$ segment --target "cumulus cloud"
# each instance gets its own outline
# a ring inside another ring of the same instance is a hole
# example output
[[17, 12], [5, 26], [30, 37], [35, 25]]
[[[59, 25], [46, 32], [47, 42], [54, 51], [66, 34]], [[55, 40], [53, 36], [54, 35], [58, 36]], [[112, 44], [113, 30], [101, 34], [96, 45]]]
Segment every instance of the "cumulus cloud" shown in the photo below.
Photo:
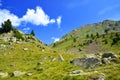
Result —
[[10, 12], [9, 10], [5, 9], [0, 9], [0, 15], [3, 15], [1, 16], [0, 17], [0, 24], [7, 20], [8, 19], [10, 19], [12, 21], [12, 25], [16, 27], [21, 25], [21, 23], [30, 23], [36, 25], [40, 25], [47, 26], [49, 24], [57, 23], [60, 28], [61, 20], [62, 17], [59, 16], [58, 19], [51, 19], [50, 16], [47, 15], [42, 8], [38, 6], [38, 7], [35, 8], [37, 9], [29, 9], [27, 10], [25, 15], [22, 15], [24, 16], [20, 18], [16, 15]]
[[62, 17], [60, 16], [56, 19], [58, 26], [58, 28], [61, 28], [61, 23]]
[[25, 28], [23, 28], [23, 31], [26, 33], [31, 29], [28, 27]]
[[31, 30], [29, 29], [31, 28], [27, 27], [22, 29], [25, 31]]
[[11, 11], [4, 9], [0, 9], [0, 15], [3, 15], [1, 16], [0, 17], [0, 24], [7, 20], [8, 19], [10, 19], [12, 21], [12, 25], [15, 26], [19, 26], [21, 22], [19, 18], [15, 15], [9, 12]]
[[56, 42], [60, 40], [60, 38], [52, 37], [51, 39], [55, 40], [53, 41]]
[[55, 23], [55, 19], [50, 19], [50, 17], [46, 14], [45, 13], [41, 7], [36, 7], [36, 10], [32, 9], [28, 9], [26, 13], [21, 20], [27, 22], [37, 25], [41, 25], [45, 26], [51, 23]]

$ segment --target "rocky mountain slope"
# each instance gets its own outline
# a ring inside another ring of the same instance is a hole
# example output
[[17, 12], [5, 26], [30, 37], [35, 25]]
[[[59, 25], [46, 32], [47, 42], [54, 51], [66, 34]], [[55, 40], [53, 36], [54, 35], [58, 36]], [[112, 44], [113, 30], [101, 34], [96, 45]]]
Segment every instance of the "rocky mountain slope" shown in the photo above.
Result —
[[[111, 80], [119, 80], [120, 78], [119, 74], [120, 66], [120, 53], [119, 49], [120, 45], [119, 46], [120, 40], [119, 42], [120, 37], [119, 26], [115, 27], [114, 31], [112, 26], [111, 28], [107, 28], [104, 34], [104, 31], [100, 31], [102, 28], [98, 31], [102, 33], [97, 34], [96, 31], [92, 33], [91, 29], [86, 29], [90, 27], [83, 27], [81, 28], [85, 30], [77, 29], [83, 31], [85, 35], [83, 36], [79, 36], [84, 34], [78, 34], [82, 32], [76, 31], [78, 32], [74, 34], [73, 35], [74, 31], [70, 32], [70, 34], [66, 35], [62, 40], [58, 42], [53, 44], [53, 48], [47, 46], [40, 41], [34, 36], [29, 34], [25, 34], [17, 29], [13, 29], [9, 32], [0, 34], [0, 80], [104, 80], [102, 79]], [[116, 21], [110, 21], [111, 25], [116, 25]], [[104, 24], [108, 25], [109, 21], [104, 21]], [[86, 31], [90, 32], [88, 37], [86, 33]], [[98, 24], [99, 28], [102, 23]], [[117, 21], [118, 24], [120, 22], [118, 21]], [[94, 35], [90, 36], [92, 34]]]
[[120, 40], [120, 21], [116, 21], [106, 20], [105, 21], [97, 23], [91, 24], [84, 26], [78, 28], [65, 35], [61, 40], [53, 44], [52, 45], [53, 48], [58, 49], [59, 49], [75, 53], [91, 53], [110, 51], [118, 51], [119, 54], [120, 47], [119, 49], [120, 44], [119, 46]]

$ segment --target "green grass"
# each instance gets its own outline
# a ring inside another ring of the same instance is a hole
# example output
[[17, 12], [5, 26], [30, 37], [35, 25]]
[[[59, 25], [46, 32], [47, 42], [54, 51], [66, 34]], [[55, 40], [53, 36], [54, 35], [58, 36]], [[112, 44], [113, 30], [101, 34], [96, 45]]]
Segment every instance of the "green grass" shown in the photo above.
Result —
[[[23, 71], [28, 73], [32, 73], [34, 75], [30, 76], [24, 75], [23, 76], [15, 77], [14, 76], [12, 77], [8, 76], [10, 77], [3, 78], [0, 80], [49, 80], [83, 80], [87, 80], [91, 77], [95, 77], [98, 76], [99, 73], [104, 73], [106, 75], [106, 79], [109, 80], [110, 78], [113, 79], [120, 79], [119, 75], [120, 65], [120, 64], [114, 64], [114, 63], [112, 64], [111, 65], [103, 66], [93, 69], [88, 69], [86, 70], [76, 66], [74, 66], [69, 62], [75, 58], [81, 57], [85, 55], [77, 54], [72, 54], [62, 51], [56, 51], [40, 43], [39, 45], [42, 47], [46, 47], [45, 48], [43, 52], [42, 49], [37, 46], [36, 47], [36, 43], [32, 43], [24, 42], [20, 44], [18, 44], [16, 43], [12, 45], [4, 50], [0, 50], [0, 68], [1, 72], [8, 72], [10, 74], [15, 71], [17, 70], [19, 71]], [[95, 70], [99, 72], [90, 75], [70, 76], [69, 73], [74, 70], [82, 70], [86, 72], [91, 72]], [[59, 54], [61, 54], [65, 60], [64, 62], [59, 62], [58, 60]], [[28, 48], [28, 51], [24, 51], [23, 48]], [[54, 61], [52, 61], [52, 58], [50, 56], [57, 59]], [[41, 65], [37, 65], [38, 61], [39, 62], [43, 63]], [[15, 66], [10, 66], [11, 64], [15, 64]], [[115, 70], [114, 68], [113, 70], [113, 64], [115, 65]], [[14, 47], [14, 48], [11, 47], [15, 46]], [[116, 75], [116, 77], [113, 76]]]

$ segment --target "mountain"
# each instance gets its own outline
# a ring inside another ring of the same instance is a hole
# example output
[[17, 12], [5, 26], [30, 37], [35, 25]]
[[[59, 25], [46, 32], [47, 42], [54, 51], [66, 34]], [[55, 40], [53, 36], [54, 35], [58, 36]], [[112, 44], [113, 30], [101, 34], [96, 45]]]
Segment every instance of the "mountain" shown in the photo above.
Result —
[[113, 51], [119, 52], [120, 48], [119, 49], [120, 43], [119, 45], [120, 41], [120, 21], [105, 20], [105, 21], [92, 24], [87, 24], [89, 25], [82, 26], [74, 30], [67, 34], [63, 37], [62, 38], [61, 40], [53, 44], [52, 45], [53, 48], [67, 51], [74, 53], [94, 53], [98, 52]]
[[[14, 29], [9, 32], [5, 33], [1, 33], [0, 36], [0, 79], [3, 80], [20, 80], [18, 79], [25, 80], [53, 80], [57, 79], [57, 80], [61, 80], [66, 77], [66, 73], [70, 70], [69, 68], [73, 67], [72, 69], [75, 69], [80, 67], [75, 67], [70, 64], [70, 60], [77, 55], [70, 54], [63, 52], [55, 50], [50, 47], [47, 46], [40, 41], [34, 36], [29, 34], [26, 34], [16, 29]], [[71, 57], [71, 58], [68, 57], [72, 56]], [[63, 69], [64, 67], [64, 71]], [[59, 76], [59, 79], [58, 78]]]
[[52, 47], [46, 45], [37, 39], [34, 35], [28, 34], [26, 34], [14, 28], [8, 32], [2, 33], [4, 32], [0, 32], [0, 80], [104, 80], [102, 79], [111, 80], [116, 80], [120, 79], [119, 73], [120, 67], [120, 43], [120, 31], [119, 33], [120, 26], [119, 21], [113, 21], [105, 20], [107, 21], [99, 22], [101, 23], [87, 25], [83, 27], [77, 28], [79, 29], [74, 30], [65, 36], [58, 42], [52, 44]]

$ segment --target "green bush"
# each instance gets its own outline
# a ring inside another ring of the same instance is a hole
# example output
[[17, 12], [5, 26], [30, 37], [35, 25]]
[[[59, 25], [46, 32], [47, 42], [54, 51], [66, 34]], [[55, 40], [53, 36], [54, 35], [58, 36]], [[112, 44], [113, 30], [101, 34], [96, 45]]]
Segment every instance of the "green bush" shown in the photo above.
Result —
[[23, 36], [22, 35], [18, 30], [14, 29], [13, 28], [14, 33], [14, 37], [16, 37], [16, 38], [24, 40]]

